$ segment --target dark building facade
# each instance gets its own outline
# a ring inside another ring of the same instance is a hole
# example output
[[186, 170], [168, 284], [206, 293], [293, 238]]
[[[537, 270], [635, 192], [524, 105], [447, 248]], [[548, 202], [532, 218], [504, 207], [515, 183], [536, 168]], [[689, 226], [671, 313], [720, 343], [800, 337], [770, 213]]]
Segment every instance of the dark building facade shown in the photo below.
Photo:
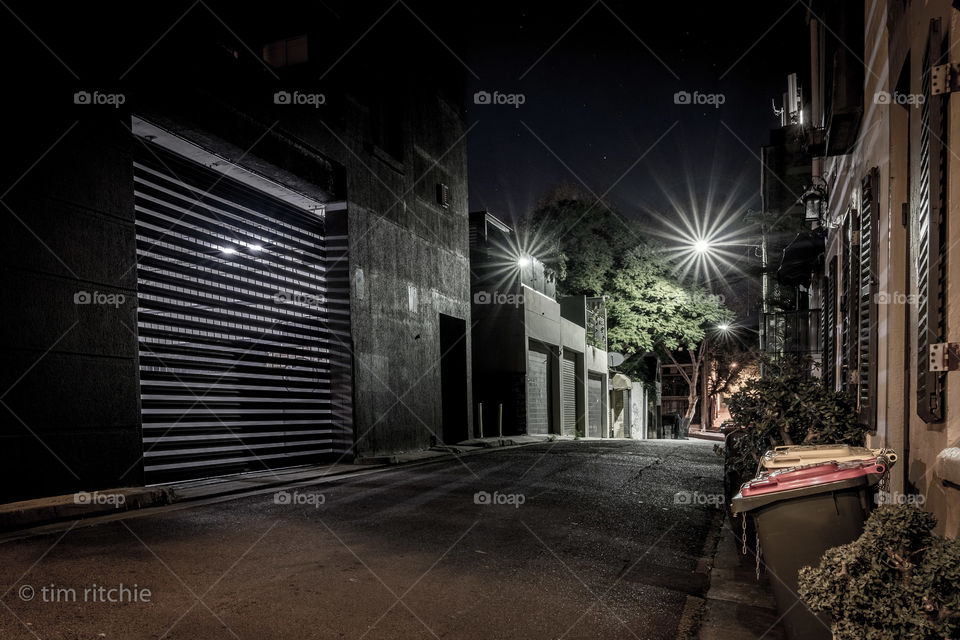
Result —
[[605, 302], [603, 298], [567, 297], [556, 300], [555, 274], [542, 261], [524, 251], [524, 243], [515, 230], [485, 210], [470, 213], [470, 249], [472, 274], [473, 370], [477, 433], [486, 436], [515, 434], [602, 437], [610, 437], [609, 390]]
[[55, 22], [38, 18], [41, 7], [10, 5], [25, 22], [49, 27], [38, 34], [9, 19], [3, 28], [6, 59], [18, 61], [8, 78], [10, 93], [31, 97], [10, 107], [2, 189], [4, 288], [11, 297], [0, 336], [3, 365], [0, 448], [4, 500], [175, 480], [421, 449], [470, 432], [470, 294], [462, 63], [448, 47], [457, 43], [452, 25], [424, 24], [405, 6], [358, 7], [345, 3], [280, 3], [268, 12], [219, 3], [65, 9]]

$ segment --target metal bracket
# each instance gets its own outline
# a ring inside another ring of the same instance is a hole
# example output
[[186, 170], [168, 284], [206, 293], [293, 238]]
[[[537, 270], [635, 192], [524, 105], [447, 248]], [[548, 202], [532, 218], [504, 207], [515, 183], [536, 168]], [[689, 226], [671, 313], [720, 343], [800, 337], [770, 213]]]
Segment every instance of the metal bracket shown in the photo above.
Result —
[[940, 372], [951, 371], [960, 369], [960, 343], [937, 343], [929, 345], [929, 370], [932, 372]]
[[949, 63], [942, 65], [938, 65], [931, 67], [931, 95], [938, 95], [960, 90], [960, 63]]

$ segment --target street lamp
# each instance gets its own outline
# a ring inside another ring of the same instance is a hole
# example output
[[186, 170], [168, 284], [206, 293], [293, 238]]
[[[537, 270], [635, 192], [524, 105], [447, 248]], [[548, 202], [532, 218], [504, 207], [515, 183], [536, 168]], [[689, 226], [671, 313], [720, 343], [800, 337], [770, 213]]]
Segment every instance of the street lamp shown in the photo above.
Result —
[[531, 259], [526, 256], [520, 256], [517, 260], [518, 267], [523, 268], [528, 267], [531, 263]]
[[710, 243], [706, 240], [699, 240], [694, 243], [693, 247], [696, 252], [700, 254], [707, 253], [710, 249]]
[[818, 222], [823, 220], [828, 198], [826, 181], [822, 178], [818, 176], [812, 176], [812, 183], [804, 192], [801, 197], [804, 208], [804, 218], [805, 222]]

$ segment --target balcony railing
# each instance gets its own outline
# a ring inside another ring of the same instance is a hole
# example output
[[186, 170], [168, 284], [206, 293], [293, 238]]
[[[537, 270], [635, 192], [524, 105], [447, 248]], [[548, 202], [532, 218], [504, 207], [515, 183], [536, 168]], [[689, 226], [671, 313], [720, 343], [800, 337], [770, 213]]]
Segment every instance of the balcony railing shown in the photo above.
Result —
[[764, 314], [761, 326], [761, 346], [765, 353], [778, 359], [784, 356], [795, 355], [807, 355], [818, 361], [821, 355], [820, 332], [821, 313], [819, 309], [770, 313]]

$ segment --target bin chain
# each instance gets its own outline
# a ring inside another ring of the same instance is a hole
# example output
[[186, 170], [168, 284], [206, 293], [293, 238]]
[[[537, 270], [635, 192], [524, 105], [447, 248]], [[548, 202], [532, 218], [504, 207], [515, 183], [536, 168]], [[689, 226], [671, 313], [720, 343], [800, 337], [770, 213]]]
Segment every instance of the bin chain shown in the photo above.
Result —
[[746, 556], [747, 552], [747, 544], [746, 540], [747, 532], [747, 516], [746, 512], [741, 514], [742, 522], [742, 547], [741, 554]]
[[758, 582], [760, 580], [761, 570], [761, 552], [762, 552], [760, 543], [759, 530], [757, 530], [756, 535], [755, 549], [756, 555], [756, 578]]

